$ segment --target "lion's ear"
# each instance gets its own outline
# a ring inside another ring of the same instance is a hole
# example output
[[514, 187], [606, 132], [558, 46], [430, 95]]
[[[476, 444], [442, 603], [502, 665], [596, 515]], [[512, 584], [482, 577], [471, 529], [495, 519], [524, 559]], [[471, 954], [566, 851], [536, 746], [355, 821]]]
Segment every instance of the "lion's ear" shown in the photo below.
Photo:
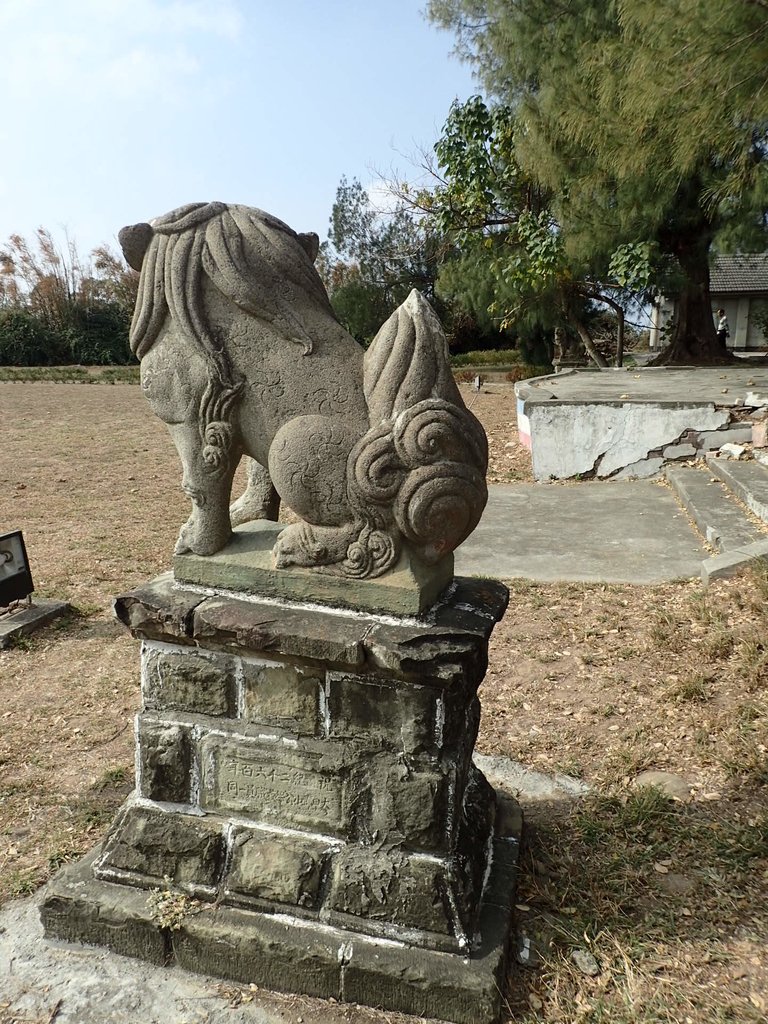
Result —
[[311, 232], [309, 233], [298, 233], [298, 239], [300, 243], [312, 262], [313, 264], [317, 257], [320, 243], [318, 234]]
[[118, 239], [127, 263], [133, 269], [140, 273], [144, 256], [151, 240], [153, 235], [153, 229], [149, 223], [140, 223], [124, 227], [118, 232]]

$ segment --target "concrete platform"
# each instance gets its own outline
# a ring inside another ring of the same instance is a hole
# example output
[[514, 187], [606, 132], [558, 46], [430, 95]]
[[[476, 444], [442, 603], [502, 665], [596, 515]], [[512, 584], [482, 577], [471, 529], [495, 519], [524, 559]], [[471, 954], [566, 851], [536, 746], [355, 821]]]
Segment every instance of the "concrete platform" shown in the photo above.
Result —
[[741, 365], [723, 368], [638, 368], [631, 370], [577, 370], [516, 383], [515, 388], [520, 441], [531, 449], [534, 477], [540, 481], [577, 478], [647, 478], [656, 474], [670, 461], [693, 458], [720, 448], [723, 443], [751, 441], [750, 412], [768, 405], [768, 365]]
[[491, 487], [488, 505], [478, 528], [455, 553], [456, 572], [460, 575], [485, 575], [501, 579], [524, 578], [543, 581], [593, 581], [645, 584], [699, 576], [707, 550], [667, 488], [648, 481], [622, 482], [591, 482], [570, 485], [527, 484]]
[[[541, 401], [656, 402], [684, 404], [709, 403], [726, 406], [768, 404], [768, 364], [753, 366], [738, 365], [729, 367], [646, 367], [631, 369], [588, 370], [552, 375], [521, 383], [529, 386], [532, 394], [538, 394]], [[758, 398], [752, 403], [749, 398]]]

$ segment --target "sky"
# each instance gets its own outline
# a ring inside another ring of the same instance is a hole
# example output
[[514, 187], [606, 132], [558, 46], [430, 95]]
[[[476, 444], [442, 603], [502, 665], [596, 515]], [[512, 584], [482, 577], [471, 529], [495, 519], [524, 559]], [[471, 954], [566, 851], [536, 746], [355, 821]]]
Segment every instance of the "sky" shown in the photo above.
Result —
[[454, 40], [424, 19], [425, 0], [129, 0], [0, 0], [0, 246], [13, 232], [29, 237], [42, 225], [61, 238], [65, 230], [83, 254], [105, 241], [117, 249], [116, 235], [122, 225], [148, 220], [187, 202], [219, 200], [258, 207], [278, 216], [298, 231], [315, 231], [325, 240], [337, 186], [343, 174], [372, 188], [381, 174], [414, 179], [418, 150], [432, 148], [454, 98], [464, 99], [477, 91], [468, 68], [451, 54]]

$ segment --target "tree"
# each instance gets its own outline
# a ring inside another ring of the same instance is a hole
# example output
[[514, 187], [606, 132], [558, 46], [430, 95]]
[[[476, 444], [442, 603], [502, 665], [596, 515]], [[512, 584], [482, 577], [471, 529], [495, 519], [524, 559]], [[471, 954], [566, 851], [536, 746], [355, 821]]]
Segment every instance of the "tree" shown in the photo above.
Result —
[[71, 362], [96, 363], [125, 363], [132, 359], [128, 343], [128, 330], [136, 295], [139, 276], [106, 246], [101, 246], [83, 260], [74, 242], [66, 236], [64, 246], [59, 248], [50, 232], [40, 227], [31, 243], [18, 234], [13, 234], [0, 254], [0, 314], [3, 320], [2, 333], [4, 339], [0, 360], [18, 364], [26, 360], [29, 364]]
[[457, 253], [433, 218], [426, 217], [410, 197], [399, 195], [396, 188], [386, 192], [385, 210], [377, 208], [367, 190], [356, 180], [342, 178], [338, 188], [331, 218], [329, 241], [322, 246], [317, 259], [317, 268], [325, 283], [335, 312], [346, 329], [362, 344], [367, 345], [393, 310], [416, 288], [429, 300], [440, 318], [452, 348], [481, 348], [499, 342], [499, 326], [487, 320], [479, 324], [471, 308], [437, 285], [445, 263], [454, 259]]
[[610, 266], [611, 256], [626, 245], [658, 256], [648, 277], [660, 288], [677, 291], [678, 317], [666, 361], [713, 362], [730, 359], [716, 338], [709, 299], [709, 255], [712, 247], [733, 244], [765, 246], [766, 140], [768, 136], [768, 92], [766, 85], [766, 0], [672, 0], [662, 8], [651, 0], [568, 0], [430, 0], [429, 13], [436, 22], [457, 32], [459, 51], [474, 63], [489, 93], [509, 111], [516, 160], [552, 197], [551, 207], [569, 259], [598, 261]]
[[442, 252], [442, 241], [431, 225], [403, 203], [397, 201], [386, 211], [378, 210], [359, 181], [341, 178], [332, 210], [328, 242], [322, 248], [319, 264], [335, 311], [348, 330], [362, 343], [367, 344], [393, 310], [403, 302], [412, 288], [417, 288], [434, 304], [440, 304], [435, 292], [435, 285]]
[[[567, 325], [574, 331], [597, 366], [605, 366], [605, 360], [595, 346], [588, 326], [596, 303], [607, 304], [616, 311], [620, 339], [623, 329], [623, 308], [616, 296], [622, 291], [617, 284], [612, 295], [596, 273], [595, 262], [568, 256], [564, 234], [553, 213], [553, 194], [523, 170], [516, 156], [516, 121], [512, 108], [501, 104], [489, 106], [478, 96], [453, 105], [435, 150], [438, 167], [434, 174], [437, 185], [418, 194], [418, 205], [432, 214], [443, 232], [451, 233], [462, 255], [457, 263], [445, 266], [439, 281], [467, 302], [484, 293], [492, 314], [498, 317], [503, 327], [512, 323], [523, 336]], [[460, 284], [461, 273], [466, 273], [468, 287]], [[621, 339], [616, 352], [621, 361]]]

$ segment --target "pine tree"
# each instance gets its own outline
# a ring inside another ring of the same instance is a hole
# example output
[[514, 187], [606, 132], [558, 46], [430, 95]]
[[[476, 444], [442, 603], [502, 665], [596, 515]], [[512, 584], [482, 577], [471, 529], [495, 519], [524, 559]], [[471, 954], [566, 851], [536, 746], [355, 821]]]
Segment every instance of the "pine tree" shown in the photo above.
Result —
[[605, 260], [622, 245], [659, 252], [657, 284], [668, 292], [677, 290], [678, 316], [671, 344], [663, 361], [713, 363], [730, 358], [715, 336], [709, 297], [709, 255], [713, 247], [729, 245], [764, 249], [768, 115], [768, 6], [765, 0], [617, 0], [432, 0], [428, 10], [434, 21], [457, 32], [459, 50], [473, 62], [488, 93], [507, 106], [516, 124], [515, 156], [523, 169], [553, 193], [552, 205], [570, 259]]

